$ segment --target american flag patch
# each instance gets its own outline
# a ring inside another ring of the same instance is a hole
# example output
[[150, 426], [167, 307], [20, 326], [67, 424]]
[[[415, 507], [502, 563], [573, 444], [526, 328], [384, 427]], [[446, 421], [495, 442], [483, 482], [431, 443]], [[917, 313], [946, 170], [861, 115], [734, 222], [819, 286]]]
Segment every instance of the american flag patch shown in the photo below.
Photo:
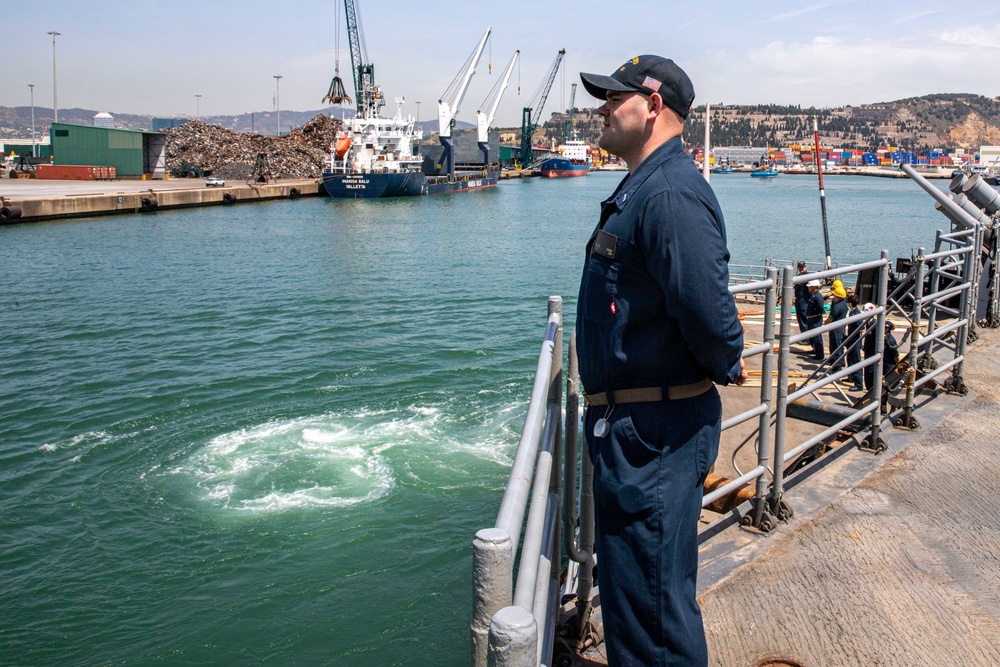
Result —
[[661, 82], [651, 77], [647, 76], [643, 82], [642, 86], [650, 89], [655, 92], [658, 91], [662, 84]]

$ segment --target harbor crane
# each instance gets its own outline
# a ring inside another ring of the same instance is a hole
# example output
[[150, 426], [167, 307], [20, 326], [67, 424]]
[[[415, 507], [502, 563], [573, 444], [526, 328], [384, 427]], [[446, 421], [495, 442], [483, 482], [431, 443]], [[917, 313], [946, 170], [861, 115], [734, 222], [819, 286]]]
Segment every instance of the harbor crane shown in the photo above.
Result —
[[532, 135], [538, 125], [544, 105], [566, 51], [563, 47], [558, 53], [551, 67], [547, 80], [541, 90], [540, 95], [536, 94], [529, 102], [529, 106], [523, 107], [522, 116], [521, 141], [518, 158], [522, 165], [533, 162], [535, 157], [531, 142]]
[[[360, 28], [360, 21], [355, 0], [344, 0], [348, 36], [350, 47], [354, 85], [357, 98], [356, 109], [359, 118], [374, 118], [378, 116], [378, 110], [386, 104], [379, 86], [375, 82], [373, 64], [369, 62], [363, 35]], [[339, 45], [338, 50], [335, 73], [327, 94], [323, 99], [324, 102], [328, 101], [332, 104], [351, 103], [339, 74]]]
[[500, 101], [507, 86], [515, 64], [521, 52], [517, 49], [508, 65], [503, 76], [481, 105], [484, 108], [489, 107], [489, 111], [485, 113], [481, 110], [477, 110], [477, 144], [484, 157], [484, 164], [489, 165], [489, 129], [494, 119]]
[[439, 140], [444, 150], [442, 160], [446, 167], [447, 173], [454, 176], [455, 166], [453, 144], [451, 133], [455, 123], [455, 119], [482, 54], [492, 30], [490, 26], [463, 68], [438, 102]]

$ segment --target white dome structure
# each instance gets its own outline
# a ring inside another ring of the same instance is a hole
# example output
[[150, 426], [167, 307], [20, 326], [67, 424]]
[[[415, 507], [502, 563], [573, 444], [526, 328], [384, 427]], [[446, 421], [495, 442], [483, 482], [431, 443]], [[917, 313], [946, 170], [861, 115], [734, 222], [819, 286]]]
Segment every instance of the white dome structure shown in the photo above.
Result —
[[95, 127], [115, 128], [115, 123], [114, 118], [109, 112], [99, 112], [93, 116], [92, 123]]

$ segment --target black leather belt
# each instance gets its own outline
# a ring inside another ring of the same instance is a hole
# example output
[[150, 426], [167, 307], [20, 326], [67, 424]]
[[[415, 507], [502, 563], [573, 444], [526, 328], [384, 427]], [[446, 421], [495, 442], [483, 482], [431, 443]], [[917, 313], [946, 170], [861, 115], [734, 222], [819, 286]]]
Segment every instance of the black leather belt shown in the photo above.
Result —
[[[616, 390], [610, 391], [612, 403], [617, 404], [651, 402], [658, 402], [663, 400], [663, 387], [650, 387]], [[677, 400], [694, 397], [703, 394], [713, 386], [713, 382], [707, 378], [691, 384], [671, 386], [667, 388], [667, 396], [669, 400]], [[602, 406], [608, 404], [608, 392], [603, 393], [585, 394], [584, 398], [588, 406]]]

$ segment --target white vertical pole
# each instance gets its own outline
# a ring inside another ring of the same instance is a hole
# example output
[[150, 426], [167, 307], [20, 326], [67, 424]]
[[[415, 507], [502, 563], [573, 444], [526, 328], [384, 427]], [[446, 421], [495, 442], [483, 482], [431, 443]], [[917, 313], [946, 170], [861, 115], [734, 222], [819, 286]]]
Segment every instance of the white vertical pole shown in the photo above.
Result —
[[706, 102], [705, 121], [704, 150], [703, 167], [703, 175], [706, 181], [710, 181], [710, 167], [709, 163], [710, 147], [710, 104]]
[[35, 120], [33, 94], [34, 84], [28, 84], [31, 94], [31, 128], [32, 144], [32, 157], [37, 157], [35, 125]]
[[50, 31], [48, 34], [52, 36], [53, 48], [53, 100], [54, 122], [58, 122], [58, 104], [57, 97], [56, 74], [56, 37], [62, 34], [56, 31]]

